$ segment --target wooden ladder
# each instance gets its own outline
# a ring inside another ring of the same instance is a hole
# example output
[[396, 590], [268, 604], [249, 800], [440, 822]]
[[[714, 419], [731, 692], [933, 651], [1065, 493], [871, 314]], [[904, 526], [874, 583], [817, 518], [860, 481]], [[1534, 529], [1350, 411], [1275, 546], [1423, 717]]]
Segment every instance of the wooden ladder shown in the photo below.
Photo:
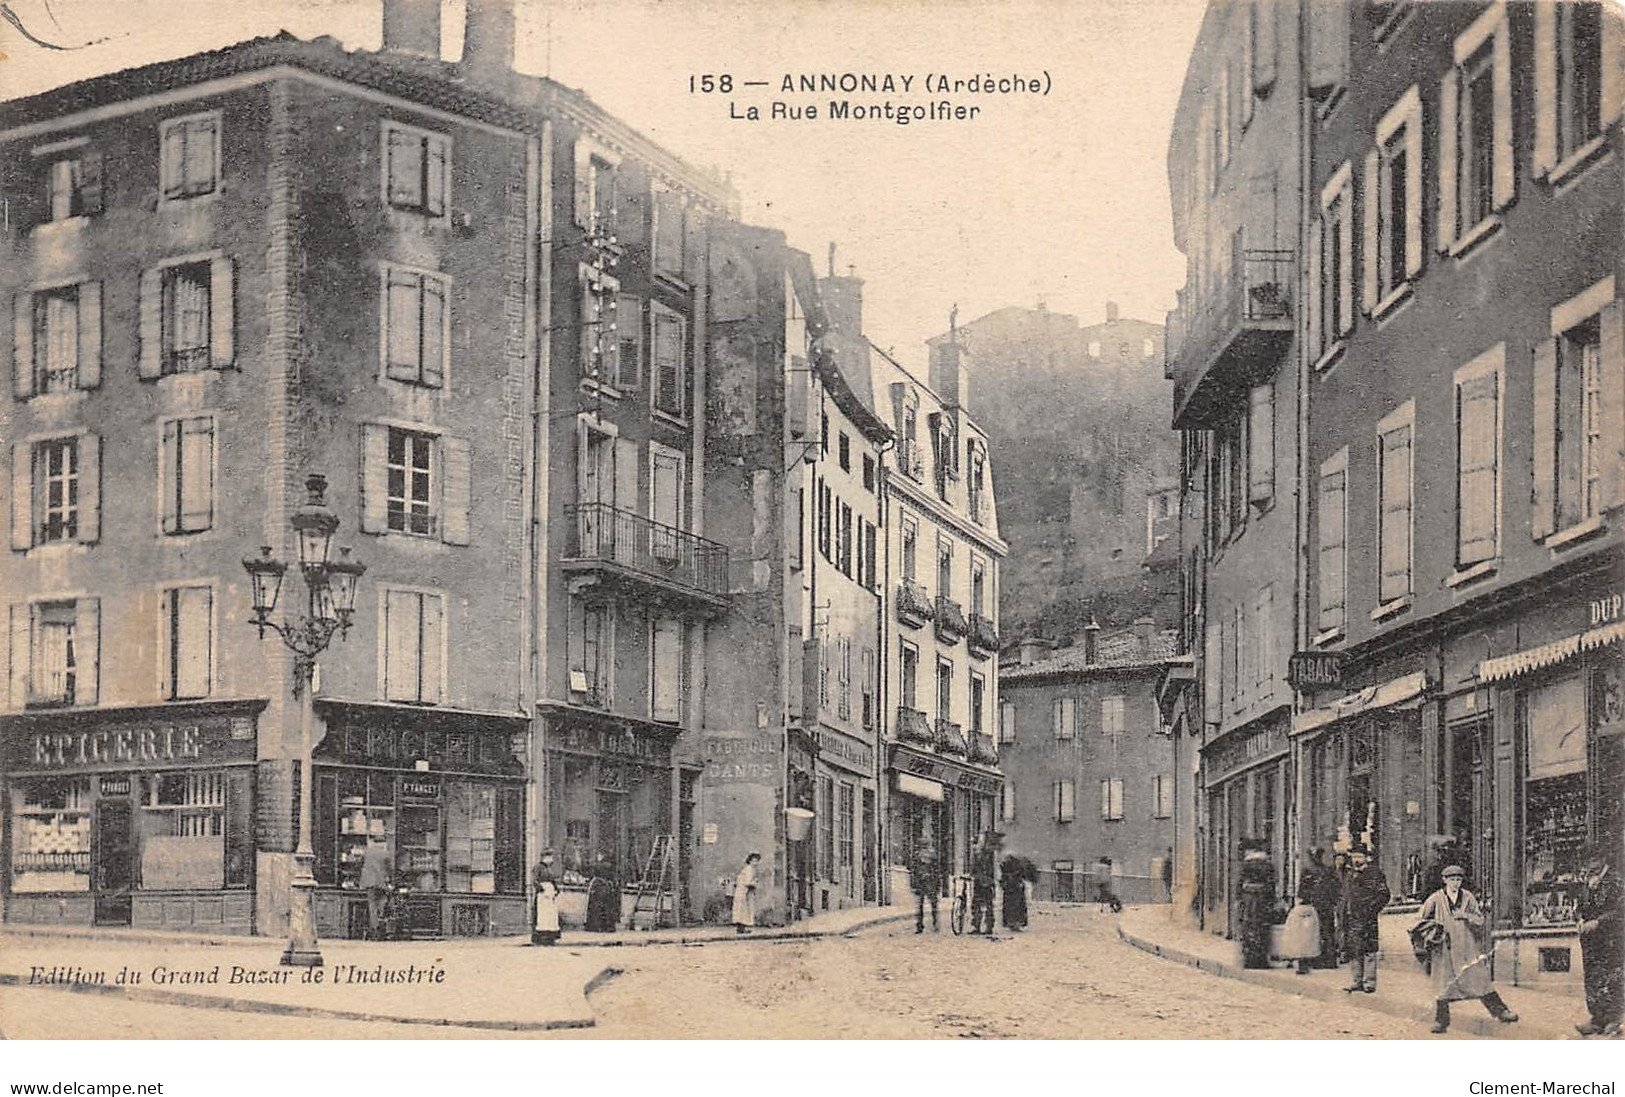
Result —
[[[667, 897], [671, 897], [673, 910], [676, 905], [676, 839], [674, 835], [665, 834], [655, 836], [636, 894], [634, 904], [626, 923], [627, 929], [635, 929], [639, 912], [647, 912], [653, 915], [649, 928], [658, 928], [663, 922], [666, 913], [665, 904]], [[645, 898], [652, 898], [652, 905], [645, 906]]]

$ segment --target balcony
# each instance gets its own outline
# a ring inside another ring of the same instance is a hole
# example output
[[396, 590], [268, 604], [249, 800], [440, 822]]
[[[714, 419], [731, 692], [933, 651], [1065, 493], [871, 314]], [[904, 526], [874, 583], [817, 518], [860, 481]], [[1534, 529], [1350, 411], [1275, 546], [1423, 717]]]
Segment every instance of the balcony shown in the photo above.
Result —
[[960, 757], [966, 757], [969, 749], [961, 724], [949, 720], [939, 719], [936, 723], [935, 747], [938, 752], [944, 755]]
[[898, 591], [896, 608], [899, 621], [909, 627], [917, 628], [923, 626], [934, 618], [934, 608], [930, 597], [918, 583], [908, 578], [904, 578]]
[[1199, 300], [1181, 293], [1179, 308], [1169, 314], [1165, 342], [1165, 374], [1175, 382], [1174, 427], [1181, 430], [1212, 428], [1246, 388], [1272, 377], [1292, 337], [1291, 288], [1293, 284], [1294, 254], [1289, 250], [1244, 249], [1224, 280]]
[[992, 736], [977, 731], [971, 736], [967, 760], [973, 763], [987, 765], [996, 765], [998, 760], [996, 748]]
[[937, 740], [936, 735], [922, 711], [903, 706], [898, 706], [894, 734], [897, 741], [935, 747]]
[[728, 551], [725, 546], [607, 504], [566, 505], [567, 541], [561, 566], [568, 573], [588, 576], [609, 590], [701, 612], [724, 609], [728, 588]]
[[962, 610], [958, 603], [942, 594], [936, 598], [935, 613], [935, 623], [937, 636], [945, 642], [956, 643], [967, 635], [967, 623]]
[[999, 649], [999, 640], [993, 621], [979, 613], [972, 613], [969, 617], [968, 645], [973, 655], [985, 658], [996, 653]]

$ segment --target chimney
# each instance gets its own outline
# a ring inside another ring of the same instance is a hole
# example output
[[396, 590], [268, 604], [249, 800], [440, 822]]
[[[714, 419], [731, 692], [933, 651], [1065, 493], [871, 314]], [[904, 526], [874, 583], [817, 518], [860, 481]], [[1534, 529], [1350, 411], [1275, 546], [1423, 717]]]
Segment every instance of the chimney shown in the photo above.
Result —
[[440, 59], [441, 25], [441, 0], [384, 0], [382, 24], [382, 49], [387, 52], [424, 57], [436, 60]]
[[1148, 659], [1152, 656], [1156, 633], [1156, 622], [1151, 616], [1143, 616], [1136, 619], [1133, 624], [1142, 656]]
[[1095, 619], [1091, 618], [1090, 622], [1084, 630], [1084, 658], [1086, 666], [1096, 666], [1099, 661], [1099, 635], [1101, 631], [1101, 627]]
[[1113, 301], [1106, 301], [1106, 320], [1108, 323], [1117, 322], [1119, 319], [1119, 304]]
[[966, 406], [968, 394], [968, 382], [967, 371], [964, 361], [964, 347], [955, 342], [932, 346], [929, 374], [929, 384], [942, 398], [946, 406], [952, 408], [962, 408]]
[[513, 0], [467, 0], [464, 46], [462, 65], [477, 75], [502, 77], [513, 70], [516, 46], [516, 23]]
[[1021, 640], [1018, 649], [1018, 660], [1021, 665], [1031, 665], [1046, 655], [1052, 650], [1054, 645], [1050, 641], [1040, 638], [1032, 637]]

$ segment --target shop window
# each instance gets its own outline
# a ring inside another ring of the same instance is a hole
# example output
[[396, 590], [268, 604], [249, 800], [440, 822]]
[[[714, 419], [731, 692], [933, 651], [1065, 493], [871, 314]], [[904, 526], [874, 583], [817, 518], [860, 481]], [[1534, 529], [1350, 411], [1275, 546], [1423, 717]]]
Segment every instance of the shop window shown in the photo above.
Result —
[[12, 842], [10, 888], [12, 894], [90, 892], [91, 875], [91, 794], [89, 777], [71, 778], [37, 778], [12, 784]]
[[850, 898], [855, 897], [855, 859], [856, 849], [855, 845], [856, 807], [855, 786], [843, 781], [839, 786], [838, 847], [840, 878], [843, 882], [845, 895]]
[[225, 885], [227, 777], [223, 771], [184, 771], [146, 776], [141, 781], [140, 848], [140, 881], [144, 890], [215, 890]]
[[1524, 889], [1523, 924], [1530, 927], [1573, 924], [1582, 885], [1583, 848], [1587, 833], [1587, 747], [1585, 677], [1577, 675], [1528, 691], [1523, 711], [1526, 760], [1524, 795]]
[[496, 891], [497, 803], [499, 790], [491, 784], [462, 781], [449, 782], [446, 809], [446, 891], [451, 892], [489, 894]]

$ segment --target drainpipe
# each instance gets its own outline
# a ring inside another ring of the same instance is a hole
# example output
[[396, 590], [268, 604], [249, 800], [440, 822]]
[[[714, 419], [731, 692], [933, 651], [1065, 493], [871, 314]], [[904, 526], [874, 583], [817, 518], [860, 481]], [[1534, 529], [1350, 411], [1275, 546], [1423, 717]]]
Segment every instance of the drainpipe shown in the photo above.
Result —
[[874, 728], [874, 759], [876, 794], [875, 841], [876, 905], [890, 905], [890, 870], [887, 853], [887, 821], [889, 809], [885, 776], [885, 735], [886, 683], [890, 664], [886, 641], [888, 633], [886, 607], [889, 594], [891, 540], [887, 523], [889, 498], [886, 489], [884, 455], [895, 448], [895, 437], [889, 437], [876, 446], [877, 540], [883, 547], [885, 561], [879, 572], [876, 595], [876, 666]]
[[[1295, 651], [1307, 650], [1309, 641], [1308, 566], [1309, 555], [1308, 530], [1310, 480], [1308, 446], [1310, 412], [1309, 394], [1313, 349], [1308, 344], [1308, 261], [1306, 244], [1311, 207], [1313, 105], [1307, 92], [1308, 38], [1308, 4], [1315, 0], [1304, 0], [1298, 5], [1295, 101], [1298, 107], [1294, 148], [1298, 159], [1298, 214], [1295, 267], [1297, 286], [1294, 331], [1296, 377], [1295, 502], [1295, 577], [1294, 622]], [[1289, 763], [1293, 769], [1292, 804], [1286, 816], [1289, 839], [1285, 879], [1295, 879], [1302, 842], [1305, 781], [1299, 742], [1292, 738], [1289, 725]], [[1293, 714], [1303, 709], [1303, 693], [1294, 689]]]

